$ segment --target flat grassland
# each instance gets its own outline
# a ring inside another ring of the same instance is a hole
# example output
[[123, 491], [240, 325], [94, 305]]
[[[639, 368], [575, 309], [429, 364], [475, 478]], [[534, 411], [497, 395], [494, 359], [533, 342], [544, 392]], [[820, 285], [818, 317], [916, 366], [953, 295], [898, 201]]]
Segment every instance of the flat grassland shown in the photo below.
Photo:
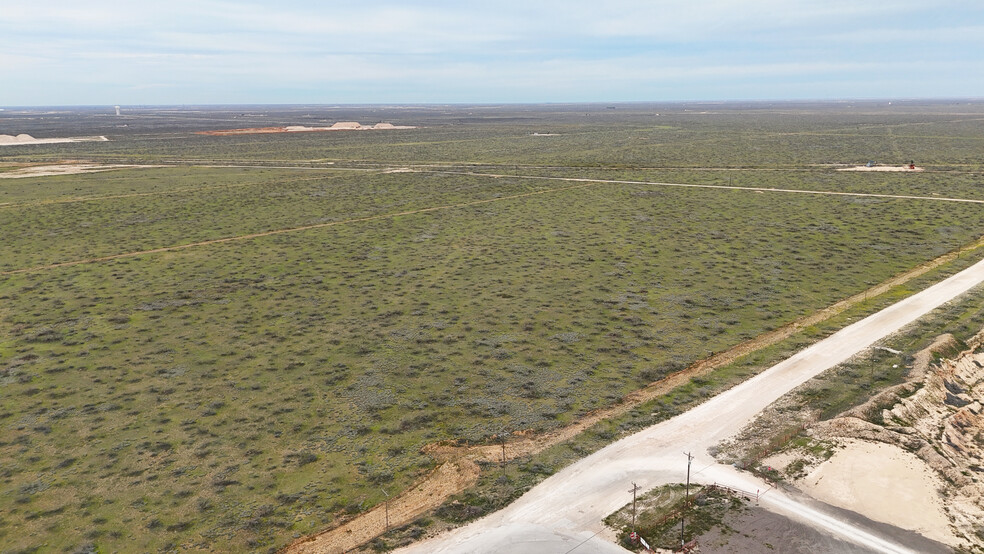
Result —
[[[78, 160], [170, 166], [0, 181], [0, 542], [6, 551], [166, 551], [184, 548], [225, 551], [274, 549], [367, 509], [400, 492], [434, 466], [421, 447], [443, 440], [483, 442], [503, 433], [552, 430], [709, 355], [799, 318], [984, 235], [982, 160], [984, 105], [897, 105], [892, 109], [870, 106], [695, 107], [465, 107], [394, 110], [378, 117], [417, 129], [371, 132], [211, 137], [192, 132], [230, 127], [227, 111], [135, 113], [127, 130], [113, 135], [109, 120], [88, 112], [65, 116], [69, 131], [109, 135], [109, 142], [10, 147], [0, 162], [24, 164]], [[325, 125], [336, 119], [374, 122], [371, 110], [311, 108], [266, 116], [263, 125]], [[835, 164], [862, 164], [870, 159], [901, 164], [913, 159], [927, 170], [917, 174], [836, 172]], [[665, 186], [660, 183], [857, 193], [842, 195]], [[44, 136], [26, 117], [16, 132]], [[243, 117], [234, 126], [259, 126], [260, 117]]]

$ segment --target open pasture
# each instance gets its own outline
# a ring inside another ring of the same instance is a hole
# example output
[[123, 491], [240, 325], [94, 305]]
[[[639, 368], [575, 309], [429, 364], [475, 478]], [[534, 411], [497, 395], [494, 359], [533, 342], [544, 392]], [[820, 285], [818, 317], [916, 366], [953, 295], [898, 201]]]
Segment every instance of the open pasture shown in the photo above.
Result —
[[[185, 547], [226, 551], [275, 548], [379, 503], [426, 473], [433, 464], [420, 447], [443, 440], [489, 441], [496, 433], [555, 429], [677, 369], [818, 309], [984, 235], [984, 205], [938, 201], [666, 187], [652, 184], [577, 182], [433, 172], [385, 173], [385, 167], [434, 163], [502, 174], [727, 184], [729, 172], [695, 170], [714, 165], [733, 169], [735, 185], [980, 198], [981, 175], [968, 170], [907, 175], [846, 174], [812, 167], [840, 148], [838, 134], [861, 141], [845, 115], [689, 115], [681, 111], [653, 126], [649, 114], [611, 115], [609, 125], [577, 124], [569, 113], [533, 112], [534, 122], [465, 121], [383, 134], [142, 139], [124, 136], [107, 143], [29, 147], [0, 161], [86, 154], [87, 159], [158, 162], [165, 159], [330, 160], [353, 170], [175, 166], [0, 182], [0, 331], [0, 541], [12, 551], [70, 551], [90, 544], [107, 551], [156, 551]], [[958, 148], [953, 155], [932, 137], [914, 141], [940, 165], [977, 163]], [[888, 154], [895, 139], [872, 116], [865, 118], [872, 148]], [[887, 126], [897, 129], [955, 117], [935, 112], [893, 118]], [[133, 256], [52, 268], [43, 266], [129, 253]], [[946, 146], [976, 141], [960, 125]], [[522, 167], [549, 163], [605, 167]], [[529, 137], [533, 127], [560, 137]], [[811, 135], [816, 120], [830, 132]], [[139, 252], [184, 245], [179, 251]], [[739, 151], [759, 153], [739, 162]]]

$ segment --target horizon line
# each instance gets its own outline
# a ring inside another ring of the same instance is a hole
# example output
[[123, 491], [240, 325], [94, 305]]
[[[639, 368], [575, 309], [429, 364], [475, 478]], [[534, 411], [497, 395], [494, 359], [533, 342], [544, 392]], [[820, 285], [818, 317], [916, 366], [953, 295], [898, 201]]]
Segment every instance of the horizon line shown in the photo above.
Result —
[[269, 103], [181, 103], [141, 104], [110, 103], [102, 104], [48, 104], [26, 105], [0, 105], [0, 111], [16, 109], [59, 108], [97, 108], [117, 106], [135, 108], [184, 107], [226, 107], [249, 106], [288, 107], [371, 107], [388, 106], [392, 107], [437, 106], [535, 106], [539, 105], [566, 106], [603, 105], [607, 106], [634, 105], [738, 104], [758, 104], [781, 103], [787, 104], [808, 103], [814, 104], [879, 103], [960, 102], [977, 103], [984, 102], [984, 97], [942, 97], [883, 97], [831, 98], [801, 99], [791, 98], [757, 99], [716, 99], [674, 100], [618, 100], [562, 101], [507, 101], [503, 102], [487, 101], [465, 102], [380, 102], [358, 103], [354, 102], [294, 103], [273, 102]]

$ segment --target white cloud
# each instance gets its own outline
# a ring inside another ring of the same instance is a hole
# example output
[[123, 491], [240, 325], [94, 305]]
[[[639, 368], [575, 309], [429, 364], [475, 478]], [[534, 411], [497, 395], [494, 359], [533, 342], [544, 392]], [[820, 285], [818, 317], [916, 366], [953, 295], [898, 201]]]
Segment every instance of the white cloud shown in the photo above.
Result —
[[932, 28], [917, 28], [900, 26], [875, 29], [859, 29], [843, 32], [834, 31], [823, 38], [831, 41], [844, 42], [855, 44], [889, 44], [912, 43], [923, 45], [943, 43], [960, 44], [979, 44], [984, 43], [984, 25], [957, 25]]
[[[736, 90], [758, 85], [763, 96], [773, 97], [785, 82], [834, 81], [846, 97], [852, 78], [859, 90], [873, 86], [873, 77], [901, 64], [910, 69], [915, 59], [941, 90], [965, 91], [982, 80], [973, 73], [981, 60], [984, 29], [979, 8], [965, 1], [853, 0], [707, 0], [689, 3], [665, 0], [610, 0], [606, 2], [504, 0], [497, 2], [422, 0], [409, 2], [284, 0], [278, 4], [213, 0], [132, 3], [108, 0], [27, 2], [0, 0], [0, 70], [4, 75], [3, 102], [37, 102], [40, 84], [61, 83], [51, 94], [62, 94], [68, 104], [76, 91], [122, 91], [162, 95], [179, 90], [183, 95], [227, 93], [269, 95], [269, 102], [307, 101], [293, 95], [298, 90], [329, 90], [346, 97], [326, 97], [324, 101], [360, 101], [359, 95], [400, 102], [399, 94], [429, 94], [432, 101], [483, 98], [572, 99], [659, 99], [671, 85], [676, 94], [713, 88]], [[911, 75], [912, 85], [926, 88], [925, 77]], [[899, 68], [893, 87], [908, 73]], [[954, 59], [963, 59], [961, 68], [947, 64]]]

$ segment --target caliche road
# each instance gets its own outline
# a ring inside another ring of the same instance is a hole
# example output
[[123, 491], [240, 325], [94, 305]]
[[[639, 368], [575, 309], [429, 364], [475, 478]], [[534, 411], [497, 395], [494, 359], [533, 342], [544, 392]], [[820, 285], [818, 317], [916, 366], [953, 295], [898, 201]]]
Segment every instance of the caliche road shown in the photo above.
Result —
[[762, 506], [805, 522], [832, 535], [858, 545], [861, 551], [890, 552], [910, 552], [914, 551], [885, 534], [839, 518], [830, 511], [800, 502], [750, 475], [716, 463], [706, 449], [737, 433], [768, 405], [803, 382], [840, 363], [984, 281], [984, 260], [925, 290], [845, 328], [745, 382], [680, 415], [618, 441], [551, 476], [508, 507], [468, 525], [401, 550], [406, 553], [535, 553], [628, 552], [596, 535], [604, 529], [603, 518], [628, 503], [633, 482], [644, 490], [668, 483], [684, 482], [688, 463], [684, 452], [693, 454], [691, 477], [694, 482], [723, 484], [751, 492], [768, 491], [759, 499]]

